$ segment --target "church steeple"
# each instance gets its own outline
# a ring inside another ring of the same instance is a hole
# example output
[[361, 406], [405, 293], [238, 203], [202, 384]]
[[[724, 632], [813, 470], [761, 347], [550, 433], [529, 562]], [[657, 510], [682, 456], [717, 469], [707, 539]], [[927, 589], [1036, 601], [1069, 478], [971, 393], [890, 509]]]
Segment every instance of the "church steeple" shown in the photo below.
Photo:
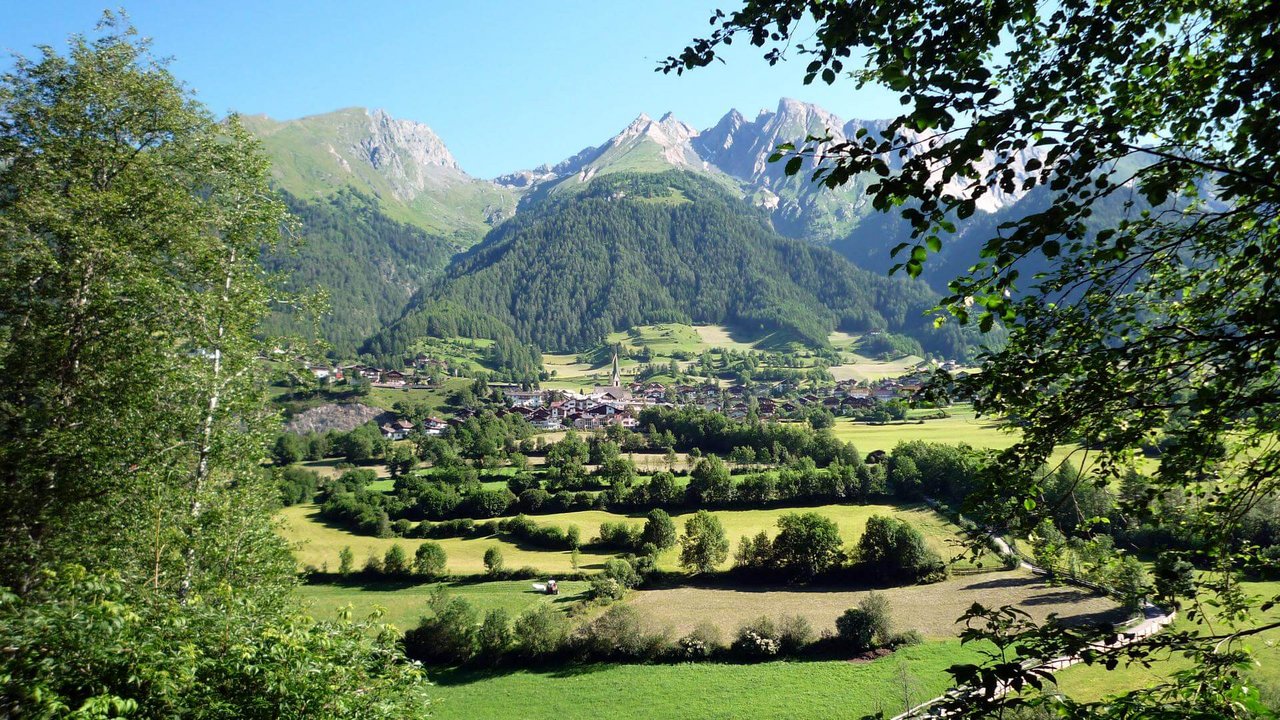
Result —
[[620, 369], [618, 355], [616, 345], [613, 351], [611, 380], [610, 385], [613, 387], [621, 387], [621, 382]]

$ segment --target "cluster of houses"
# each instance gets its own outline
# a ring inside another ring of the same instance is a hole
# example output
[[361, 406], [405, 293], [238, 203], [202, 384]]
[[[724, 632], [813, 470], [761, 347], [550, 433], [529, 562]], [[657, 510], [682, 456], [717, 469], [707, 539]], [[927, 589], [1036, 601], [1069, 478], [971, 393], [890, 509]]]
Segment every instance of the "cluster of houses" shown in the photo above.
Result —
[[[629, 429], [637, 427], [639, 411], [649, 406], [695, 406], [724, 413], [737, 421], [747, 417], [753, 412], [762, 419], [794, 417], [815, 406], [839, 415], [885, 402], [913, 397], [923, 387], [924, 375], [915, 374], [864, 384], [845, 379], [830, 386], [802, 391], [799, 384], [792, 381], [723, 386], [715, 383], [670, 385], [654, 382], [623, 383], [615, 354], [609, 385], [587, 391], [527, 390], [513, 384], [491, 383], [503, 392], [508, 405], [498, 412], [519, 414], [535, 427], [545, 430], [573, 429], [594, 430], [617, 424]], [[411, 360], [412, 374], [362, 365], [334, 367], [315, 365], [310, 368], [317, 379], [330, 383], [358, 377], [376, 386], [396, 388], [428, 387], [418, 382], [426, 374], [448, 373], [448, 364], [421, 354]], [[440, 435], [452, 424], [461, 424], [477, 411], [463, 408], [452, 419], [427, 418], [420, 429], [426, 435]], [[394, 441], [408, 437], [418, 426], [405, 418], [382, 424], [383, 437]], [[959, 369], [954, 362], [942, 366], [943, 370]]]
[[868, 386], [861, 386], [853, 381], [842, 381], [833, 386], [796, 394], [797, 388], [786, 383], [722, 386], [715, 384], [669, 386], [655, 382], [598, 387], [589, 392], [576, 393], [560, 390], [513, 390], [506, 393], [510, 411], [521, 414], [535, 427], [548, 430], [567, 428], [590, 430], [614, 424], [635, 428], [639, 411], [650, 406], [695, 406], [724, 413], [735, 420], [745, 419], [753, 410], [762, 420], [796, 415], [811, 407], [822, 407], [839, 416], [849, 410], [872, 407], [881, 402], [910, 398], [922, 388], [922, 381], [907, 378], [881, 381]]
[[410, 360], [405, 371], [385, 369], [363, 364], [352, 364], [337, 366], [314, 364], [309, 366], [309, 370], [316, 379], [323, 383], [334, 383], [355, 379], [367, 382], [374, 387], [399, 388], [431, 388], [431, 378], [446, 375], [451, 371], [447, 361], [429, 357], [424, 354], [419, 354]]

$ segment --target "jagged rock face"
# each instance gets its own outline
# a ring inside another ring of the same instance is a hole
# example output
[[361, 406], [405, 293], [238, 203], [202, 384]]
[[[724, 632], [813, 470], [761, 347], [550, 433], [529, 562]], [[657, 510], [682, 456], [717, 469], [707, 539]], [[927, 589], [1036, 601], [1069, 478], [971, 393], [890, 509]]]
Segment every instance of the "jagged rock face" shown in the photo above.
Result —
[[[846, 236], [872, 209], [864, 192], [871, 178], [857, 178], [843, 187], [832, 190], [809, 182], [814, 160], [806, 160], [801, 173], [787, 177], [782, 163], [767, 162], [781, 143], [803, 144], [808, 137], [830, 138], [818, 147], [819, 153], [828, 145], [855, 140], [863, 129], [875, 137], [885, 132], [886, 121], [845, 120], [817, 106], [784, 97], [774, 110], [761, 110], [753, 120], [732, 109], [715, 126], [700, 132], [668, 113], [657, 120], [643, 113], [608, 142], [584, 150], [559, 163], [498, 177], [496, 183], [538, 195], [574, 187], [608, 172], [676, 168], [712, 175], [734, 187], [770, 213], [776, 227], [786, 234], [825, 243]], [[988, 192], [978, 202], [979, 210], [992, 213], [1017, 201], [1018, 193]], [[893, 167], [902, 163], [896, 153], [886, 158]], [[961, 181], [952, 181], [954, 192], [962, 189]]]
[[390, 181], [396, 198], [403, 201], [410, 201], [429, 187], [442, 187], [469, 180], [443, 142], [427, 125], [409, 120], [395, 119], [382, 110], [366, 111], [368, 120], [367, 133], [355, 139], [350, 151]]

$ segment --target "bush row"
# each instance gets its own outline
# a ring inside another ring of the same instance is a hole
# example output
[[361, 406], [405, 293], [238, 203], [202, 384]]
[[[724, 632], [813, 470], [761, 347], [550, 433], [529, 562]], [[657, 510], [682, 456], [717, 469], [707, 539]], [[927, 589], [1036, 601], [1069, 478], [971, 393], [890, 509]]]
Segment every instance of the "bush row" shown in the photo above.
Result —
[[550, 662], [680, 662], [713, 660], [750, 662], [800, 656], [851, 657], [878, 648], [894, 648], [921, 642], [918, 632], [893, 633], [890, 622], [888, 601], [873, 592], [858, 607], [849, 609], [836, 622], [836, 632], [817, 633], [803, 616], [763, 617], [744, 623], [727, 643], [717, 626], [704, 622], [677, 639], [667, 632], [649, 632], [638, 609], [624, 604], [612, 605], [595, 619], [576, 628], [570, 618], [546, 604], [539, 604], [513, 619], [507, 611], [495, 608], [483, 616], [464, 599], [435, 593], [427, 603], [431, 614], [404, 636], [405, 651], [410, 657], [432, 665], [542, 666]]

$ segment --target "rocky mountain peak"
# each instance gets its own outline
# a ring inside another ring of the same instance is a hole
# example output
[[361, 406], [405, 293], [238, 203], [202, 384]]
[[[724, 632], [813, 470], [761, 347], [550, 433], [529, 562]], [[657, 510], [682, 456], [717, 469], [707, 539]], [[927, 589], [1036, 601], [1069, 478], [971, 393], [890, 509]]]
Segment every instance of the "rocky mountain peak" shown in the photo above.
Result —
[[395, 118], [383, 110], [366, 110], [367, 124], [366, 132], [355, 138], [351, 150], [357, 157], [365, 160], [393, 184], [398, 199], [409, 200], [431, 185], [438, 185], [444, 179], [436, 168], [445, 170], [447, 175], [465, 175], [441, 139], [425, 124], [409, 120]]

